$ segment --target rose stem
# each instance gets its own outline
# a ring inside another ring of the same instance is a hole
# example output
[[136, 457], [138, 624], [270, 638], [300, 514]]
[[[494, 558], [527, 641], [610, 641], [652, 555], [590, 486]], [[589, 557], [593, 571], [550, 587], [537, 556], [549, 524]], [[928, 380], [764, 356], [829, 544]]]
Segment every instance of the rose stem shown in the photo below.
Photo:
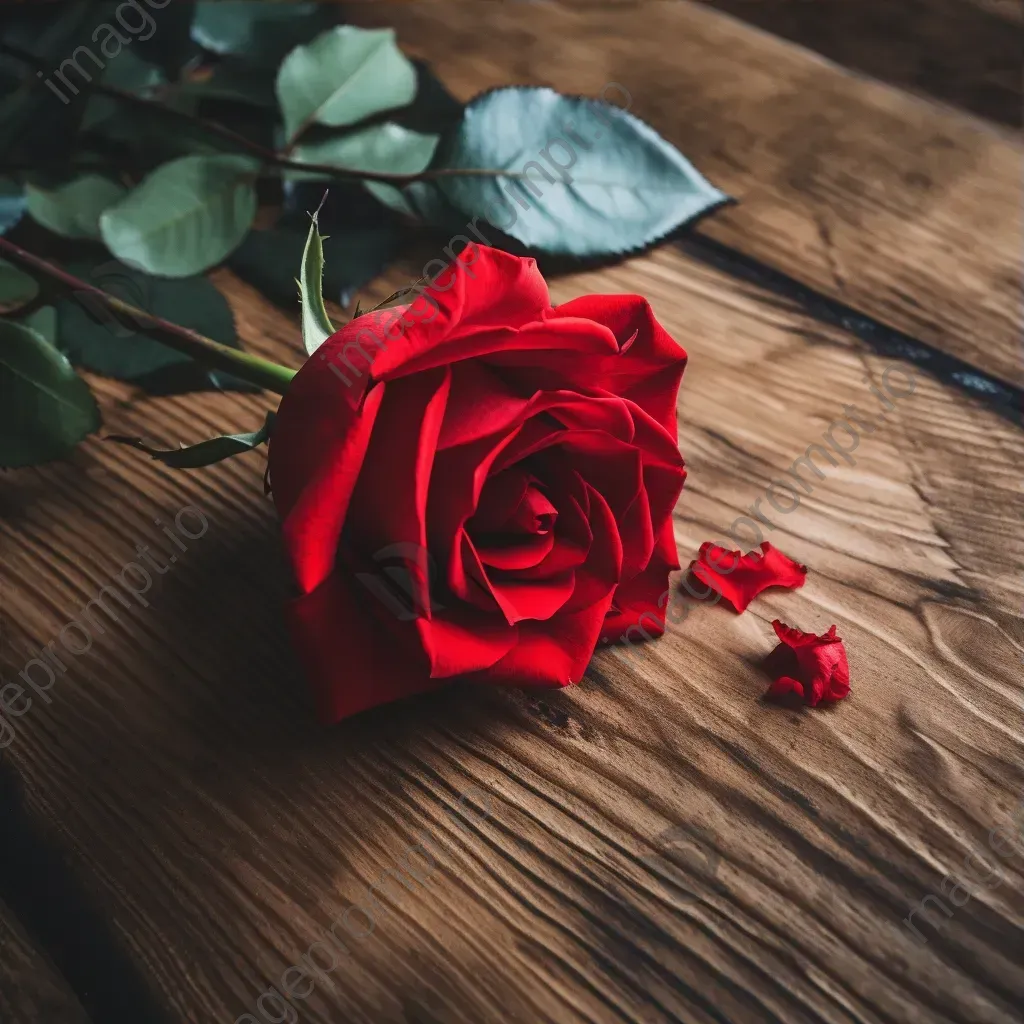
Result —
[[113, 311], [131, 319], [144, 332], [170, 347], [191, 357], [206, 367], [226, 371], [263, 389], [283, 395], [297, 371], [272, 362], [255, 355], [226, 346], [191, 330], [144, 311], [68, 273], [56, 265], [33, 254], [0, 236], [0, 252], [79, 293], [87, 293]]
[[[149, 111], [196, 125], [246, 151], [266, 162], [278, 167], [323, 173], [340, 180], [381, 182], [402, 185], [417, 181], [447, 177], [500, 176], [515, 179], [526, 179], [526, 173], [487, 168], [437, 168], [409, 174], [390, 172], [350, 171], [332, 165], [293, 160], [268, 149], [215, 121], [174, 108], [101, 82], [96, 82], [91, 86], [94, 91], [120, 101], [145, 108]], [[0, 50], [44, 71], [43, 65], [29, 53], [9, 44], [0, 43]], [[297, 139], [293, 139], [288, 148], [293, 147]]]

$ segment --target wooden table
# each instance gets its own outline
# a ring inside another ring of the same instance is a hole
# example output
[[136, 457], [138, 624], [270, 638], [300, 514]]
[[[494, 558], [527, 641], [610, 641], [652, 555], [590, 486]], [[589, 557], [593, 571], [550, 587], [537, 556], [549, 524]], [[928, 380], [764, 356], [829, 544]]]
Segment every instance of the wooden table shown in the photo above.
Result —
[[[3, 677], [10, 680], [147, 544], [162, 560], [175, 550], [162, 530], [186, 504], [200, 508], [211, 525], [154, 584], [146, 605], [124, 610], [21, 719], [0, 766], [0, 1020], [32, 1024], [92, 1021], [485, 1024], [492, 1022], [832, 1022], [1012, 1024], [1024, 1015], [1024, 658], [1021, 392], [1022, 148], [1010, 130], [864, 77], [707, 7], [681, 2], [588, 5], [426, 3], [357, 6], [362, 23], [394, 23], [407, 50], [430, 61], [460, 99], [500, 83], [544, 83], [588, 95], [617, 80], [633, 93], [635, 108], [741, 204], [704, 222], [692, 236], [615, 266], [552, 279], [556, 302], [587, 292], [641, 292], [691, 355], [680, 399], [680, 444], [691, 472], [674, 520], [682, 560], [730, 526], [853, 402], [876, 418], [856, 450], [765, 535], [811, 570], [803, 590], [766, 592], [743, 616], [703, 604], [639, 652], [598, 654], [581, 685], [558, 693], [455, 687], [324, 729], [315, 723], [279, 615], [289, 588], [272, 507], [262, 495], [263, 454], [182, 475], [94, 438], [68, 462], [0, 478]], [[853, 694], [833, 710], [785, 710], [762, 701], [773, 617], [819, 632], [835, 622], [850, 651]], [[237, 394], [147, 398], [98, 378], [107, 432], [186, 440], [258, 424], [270, 397]], [[211, 275], [230, 300], [247, 348], [298, 365], [298, 323], [223, 269]], [[884, 417], [871, 391], [890, 367], [915, 373], [917, 386]], [[331, 924], [371, 921], [331, 969], [309, 976], [302, 957], [327, 968]], [[412, 278], [429, 254], [417, 253], [369, 290], [377, 298]], [[997, 865], [1001, 881], [952, 891], [970, 856], [975, 878]], [[1014, 32], [1020, 8], [977, 0]]]

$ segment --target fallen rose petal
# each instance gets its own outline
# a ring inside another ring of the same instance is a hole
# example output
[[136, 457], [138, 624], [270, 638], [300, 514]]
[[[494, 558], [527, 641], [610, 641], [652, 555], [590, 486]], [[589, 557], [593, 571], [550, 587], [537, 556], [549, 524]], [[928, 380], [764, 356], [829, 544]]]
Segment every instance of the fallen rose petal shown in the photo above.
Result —
[[760, 554], [754, 551], [743, 554], [739, 551], [731, 551], [707, 541], [700, 546], [698, 558], [690, 564], [689, 570], [696, 578], [722, 596], [738, 613], [742, 613], [753, 599], [764, 589], [774, 586], [793, 588], [801, 587], [806, 579], [807, 567], [796, 562], [766, 541], [760, 545]]
[[765, 666], [775, 680], [765, 696], [778, 697], [794, 692], [800, 695], [809, 706], [816, 706], [821, 700], [842, 700], [850, 691], [848, 660], [842, 639], [836, 635], [835, 624], [823, 635], [807, 634], [776, 619], [772, 625], [781, 642], [766, 659]]

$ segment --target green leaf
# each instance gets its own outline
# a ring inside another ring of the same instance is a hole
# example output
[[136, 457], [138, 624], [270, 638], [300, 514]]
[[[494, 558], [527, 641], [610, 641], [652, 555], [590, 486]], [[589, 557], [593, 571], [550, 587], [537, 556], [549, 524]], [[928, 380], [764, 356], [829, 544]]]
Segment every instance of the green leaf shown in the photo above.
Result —
[[30, 184], [26, 186], [28, 212], [37, 222], [56, 234], [75, 239], [100, 239], [99, 219], [102, 213], [122, 200], [127, 192], [122, 186], [96, 174], [88, 174], [51, 190]]
[[[196, 122], [175, 120], [148, 109], [118, 102], [115, 114], [94, 125], [86, 139], [91, 142], [96, 135], [100, 150], [117, 153], [114, 163], [126, 149], [137, 166], [148, 167], [171, 162], [186, 156], [216, 156], [227, 153], [238, 153], [237, 143], [222, 138]], [[174, 94], [174, 105], [181, 109], [196, 105], [199, 98], [190, 92], [180, 90]], [[232, 124], [233, 129], [238, 130], [238, 124]]]
[[24, 164], [33, 167], [64, 164], [70, 157], [77, 138], [77, 127], [84, 110], [84, 93], [102, 66], [102, 53], [91, 39], [98, 26], [113, 19], [115, 2], [79, 2], [53, 5], [28, 4], [4, 5], [0, 26], [2, 41], [34, 55], [38, 60], [39, 71], [50, 72], [37, 79], [35, 70], [12, 58], [3, 62], [4, 69], [16, 69], [19, 78], [28, 72], [26, 84], [0, 99], [0, 152], [8, 165]]
[[128, 445], [142, 451], [171, 468], [180, 469], [201, 468], [250, 451], [269, 440], [273, 428], [275, 413], [269, 412], [263, 425], [258, 431], [244, 434], [219, 436], [188, 446], [181, 446], [177, 449], [155, 449], [145, 444], [141, 439], [115, 435], [105, 439]]
[[[396, 252], [399, 242], [399, 233], [393, 223], [364, 228], [340, 226], [328, 237], [321, 236], [324, 254], [323, 295], [347, 307], [352, 293], [379, 274], [388, 264]], [[297, 229], [282, 226], [265, 230], [253, 230], [228, 261], [229, 267], [263, 293], [276, 300], [294, 306], [296, 295], [294, 267], [301, 266], [307, 236]]]
[[259, 169], [258, 162], [242, 155], [185, 156], [162, 166], [148, 176], [122, 202], [102, 214], [100, 224], [103, 240], [114, 255], [153, 274], [179, 278], [199, 273], [222, 261], [243, 240], [255, 217], [257, 203], [254, 182]]
[[[158, 29], [152, 32], [144, 32], [135, 38], [133, 45], [143, 57], [159, 65], [171, 80], [177, 80], [182, 69], [201, 54], [199, 48], [191, 39], [191, 28], [196, 6], [193, 0], [177, 0], [169, 6], [165, 4], [156, 14], [151, 15], [158, 24]], [[136, 0], [137, 6], [150, 6], [149, 0], [143, 5], [140, 0]], [[159, 6], [153, 2], [153, 7]], [[148, 34], [148, 38], [141, 37]]]
[[278, 62], [291, 47], [311, 38], [332, 22], [329, 5], [302, 2], [282, 3], [255, 3], [250, 0], [218, 0], [198, 3], [192, 26], [192, 39], [210, 52], [222, 55], [235, 55], [263, 65]]
[[0, 391], [5, 399], [0, 404], [0, 466], [15, 468], [47, 462], [65, 455], [81, 440], [100, 426], [100, 415], [96, 402], [87, 385], [75, 373], [68, 360], [34, 331], [22, 325], [8, 321], [0, 321]]
[[36, 298], [39, 292], [39, 286], [35, 279], [20, 268], [0, 258], [0, 313], [6, 313], [17, 309], [27, 304]]
[[406, 105], [414, 99], [416, 90], [416, 73], [412, 64], [397, 47], [393, 29], [365, 30], [349, 26], [339, 26], [323, 33], [309, 44], [297, 47], [285, 58], [278, 72], [276, 88], [285, 123], [286, 138], [290, 144], [313, 122], [336, 127], [348, 126], [374, 114]]
[[[548, 88], [507, 88], [486, 93], [467, 106], [463, 124], [444, 162], [444, 167], [494, 169], [506, 172], [495, 176], [456, 176], [439, 179], [440, 190], [466, 214], [500, 222], [494, 226], [535, 249], [554, 253], [589, 257], [626, 253], [657, 241], [688, 222], [729, 201], [729, 197], [708, 183], [673, 146], [638, 118], [604, 101], [562, 96]], [[526, 210], [509, 198], [509, 192], [522, 197]], [[529, 182], [518, 180], [526, 172]]]
[[416, 181], [400, 188], [383, 183], [363, 183], [381, 203], [399, 213], [455, 233], [465, 232], [469, 218], [450, 202], [434, 181]]
[[[404, 128], [394, 123], [386, 123], [355, 132], [300, 145], [291, 153], [291, 159], [300, 162], [330, 165], [340, 170], [410, 174], [419, 173], [429, 165], [440, 140], [440, 136], [421, 134]], [[327, 172], [288, 170], [285, 175], [293, 180], [308, 180], [328, 179], [332, 177]], [[372, 193], [375, 182], [367, 182], [366, 186]]]
[[228, 57], [220, 61], [211, 69], [204, 69], [191, 77], [180, 86], [181, 92], [202, 101], [214, 101], [240, 103], [276, 112], [277, 104], [273, 80], [265, 71], [236, 58]]
[[22, 217], [26, 207], [26, 201], [23, 188], [17, 183], [8, 178], [0, 178], [0, 236], [16, 225]]
[[[125, 49], [116, 59], [109, 62], [100, 79], [104, 85], [118, 88], [136, 95], [145, 96], [166, 83], [166, 77], [158, 66], [141, 58], [132, 49]], [[83, 116], [81, 129], [90, 130], [117, 116], [118, 112], [125, 109], [126, 104], [109, 96], [94, 94], [89, 97]]]
[[54, 306], [44, 306], [19, 321], [22, 325], [34, 331], [41, 336], [50, 344], [56, 346], [58, 326], [57, 313]]
[[[167, 393], [226, 387], [237, 388], [239, 383], [225, 373], [206, 370], [187, 356], [137, 331], [137, 323], [115, 315], [84, 292], [59, 299], [57, 306], [59, 324], [58, 346], [74, 363], [102, 375], [131, 382], [151, 392]], [[151, 276], [112, 260], [97, 264], [69, 264], [68, 272], [133, 306], [196, 331], [231, 347], [239, 347], [233, 316], [225, 298], [210, 281], [201, 276], [171, 280]]]
[[304, 250], [301, 267], [299, 285], [302, 313], [302, 329], [303, 341], [307, 354], [312, 355], [322, 343], [335, 333], [335, 329], [328, 316], [324, 303], [322, 292], [324, 257], [322, 241], [318, 228], [318, 211], [311, 214], [311, 223]]

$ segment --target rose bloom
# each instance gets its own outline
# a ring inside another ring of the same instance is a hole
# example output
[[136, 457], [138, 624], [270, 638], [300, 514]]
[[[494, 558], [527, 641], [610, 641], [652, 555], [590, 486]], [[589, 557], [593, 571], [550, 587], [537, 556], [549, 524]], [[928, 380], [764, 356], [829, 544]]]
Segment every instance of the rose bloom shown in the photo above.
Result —
[[481, 683], [557, 688], [579, 682], [598, 642], [617, 642], [642, 619], [647, 634], [663, 633], [669, 571], [678, 568], [672, 514], [686, 475], [677, 445], [676, 398], [687, 355], [657, 322], [646, 299], [631, 295], [585, 296], [554, 308], [535, 261], [472, 245], [411, 303], [357, 318], [325, 342], [298, 372], [280, 406], [270, 445], [270, 477], [288, 555], [301, 593], [287, 608], [288, 626], [324, 721], [332, 722], [387, 701], [438, 687], [456, 677]]

